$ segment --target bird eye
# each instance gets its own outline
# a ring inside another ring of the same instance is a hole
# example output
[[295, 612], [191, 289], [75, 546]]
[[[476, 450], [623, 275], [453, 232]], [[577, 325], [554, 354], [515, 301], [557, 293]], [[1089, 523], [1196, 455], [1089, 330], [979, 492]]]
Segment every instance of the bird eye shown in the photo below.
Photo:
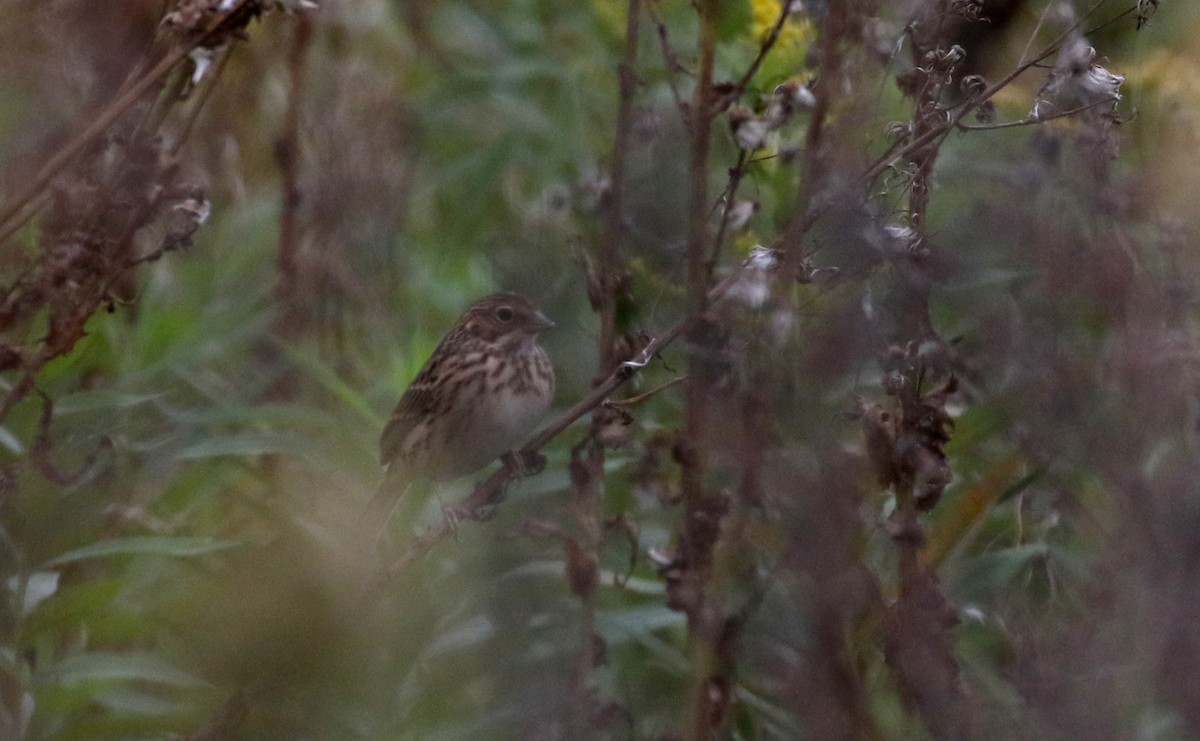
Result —
[[514, 314], [513, 310], [507, 306], [501, 306], [496, 311], [496, 315], [499, 320], [503, 322], [508, 322], [512, 321]]

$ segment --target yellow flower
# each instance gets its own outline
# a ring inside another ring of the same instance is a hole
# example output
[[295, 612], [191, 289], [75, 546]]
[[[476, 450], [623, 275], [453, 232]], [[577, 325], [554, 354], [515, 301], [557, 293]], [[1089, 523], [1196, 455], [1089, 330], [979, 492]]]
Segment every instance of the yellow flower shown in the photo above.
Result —
[[[785, 0], [749, 0], [751, 6], [752, 24], [752, 31], [755, 38], [760, 40], [766, 37], [777, 21]], [[807, 47], [811, 42], [814, 35], [812, 24], [806, 19], [789, 18], [784, 24], [778, 39], [778, 45], [784, 47]]]

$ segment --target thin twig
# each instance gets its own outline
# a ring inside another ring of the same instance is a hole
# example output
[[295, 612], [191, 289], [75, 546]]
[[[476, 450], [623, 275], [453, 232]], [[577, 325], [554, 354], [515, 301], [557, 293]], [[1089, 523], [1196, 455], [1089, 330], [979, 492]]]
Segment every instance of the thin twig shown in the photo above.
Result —
[[1047, 0], [1046, 4], [1042, 12], [1039, 16], [1034, 28], [1031, 32], [1019, 59], [1018, 63], [1022, 63], [1028, 54], [1050, 11], [1054, 7], [1058, 4], [1058, 0]]
[[730, 170], [730, 179], [723, 195], [724, 205], [716, 234], [713, 240], [712, 248], [708, 257], [708, 268], [711, 272], [719, 260], [720, 253], [728, 227], [730, 211], [735, 201], [737, 191], [743, 178], [750, 154], [745, 150], [739, 150], [738, 162]]
[[625, 272], [620, 266], [624, 232], [623, 210], [625, 170], [632, 127], [634, 97], [638, 83], [636, 71], [638, 43], [640, 34], [641, 0], [629, 0], [626, 33], [626, 42], [622, 60], [618, 67], [619, 98], [612, 157], [604, 237], [600, 240], [595, 249], [598, 265], [599, 310], [601, 324], [600, 345], [600, 373], [608, 373], [617, 360], [616, 316], [618, 293], [624, 290]]
[[200, 114], [216, 86], [224, 71], [235, 47], [236, 40], [230, 42], [229, 46], [218, 55], [206, 77], [206, 81], [197, 94], [190, 111], [183, 123], [170, 150], [171, 157], [177, 157], [189, 137]]
[[683, 99], [676, 80], [676, 74], [692, 75], [678, 60], [668, 37], [668, 29], [657, 13], [653, 1], [647, 8], [655, 27], [660, 41], [661, 52], [667, 71], [666, 80], [676, 106], [681, 115], [685, 127], [690, 133], [691, 125], [687, 104]]
[[803, 151], [803, 176], [788, 223], [783, 228], [779, 241], [784, 248], [785, 275], [796, 275], [804, 258], [802, 250], [803, 238], [819, 216], [815, 196], [825, 184], [827, 170], [822, 153], [826, 127], [836, 94], [834, 81], [842, 76], [845, 56], [840, 50], [837, 39], [842, 35], [834, 32], [834, 27], [845, 23], [846, 6], [840, 3], [829, 6], [815, 44], [817, 67], [821, 72], [811, 89], [815, 99], [805, 134], [805, 143]]
[[779, 16], [763, 41], [755, 58], [749, 67], [734, 85], [736, 93], [735, 98], [744, 92], [750, 82], [761, 66], [765, 59], [776, 44], [780, 34], [790, 14], [791, 1], [787, 0], [781, 0]]
[[970, 131], [987, 131], [1014, 128], [1045, 123], [1045, 122], [1078, 114], [1106, 104], [1116, 103], [1115, 99], [1108, 98], [1096, 101], [1087, 105], [1053, 114], [1043, 116], [1037, 119], [1029, 118], [1014, 121], [995, 124], [967, 124], [961, 123], [957, 124], [957, 128]]
[[622, 408], [637, 405], [675, 386], [688, 380], [688, 376], [684, 375], [675, 378], [655, 388], [637, 395], [623, 399], [607, 401], [606, 404], [610, 406]]
[[[0, 404], [0, 423], [4, 420], [17, 404], [35, 389], [35, 375], [33, 370], [27, 369], [22, 375], [20, 379], [5, 395], [3, 400]], [[39, 364], [34, 368], [41, 368]]]

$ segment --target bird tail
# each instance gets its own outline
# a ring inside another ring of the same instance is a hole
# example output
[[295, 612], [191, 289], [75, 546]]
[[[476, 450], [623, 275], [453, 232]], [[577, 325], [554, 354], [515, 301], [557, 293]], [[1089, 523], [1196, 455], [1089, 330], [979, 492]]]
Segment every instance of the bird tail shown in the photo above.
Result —
[[400, 465], [394, 463], [388, 467], [383, 480], [374, 495], [361, 514], [362, 532], [373, 532], [372, 542], [377, 542], [384, 533], [401, 497], [411, 485], [411, 479], [405, 475]]

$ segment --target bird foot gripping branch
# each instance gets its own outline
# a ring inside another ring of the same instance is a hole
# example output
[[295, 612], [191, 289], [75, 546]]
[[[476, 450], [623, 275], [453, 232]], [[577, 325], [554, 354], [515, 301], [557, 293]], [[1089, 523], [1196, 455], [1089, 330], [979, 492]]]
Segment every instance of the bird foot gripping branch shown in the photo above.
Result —
[[501, 462], [511, 473], [514, 478], [523, 478], [538, 475], [545, 469], [547, 461], [545, 456], [537, 452], [523, 449], [504, 453], [501, 457]]

